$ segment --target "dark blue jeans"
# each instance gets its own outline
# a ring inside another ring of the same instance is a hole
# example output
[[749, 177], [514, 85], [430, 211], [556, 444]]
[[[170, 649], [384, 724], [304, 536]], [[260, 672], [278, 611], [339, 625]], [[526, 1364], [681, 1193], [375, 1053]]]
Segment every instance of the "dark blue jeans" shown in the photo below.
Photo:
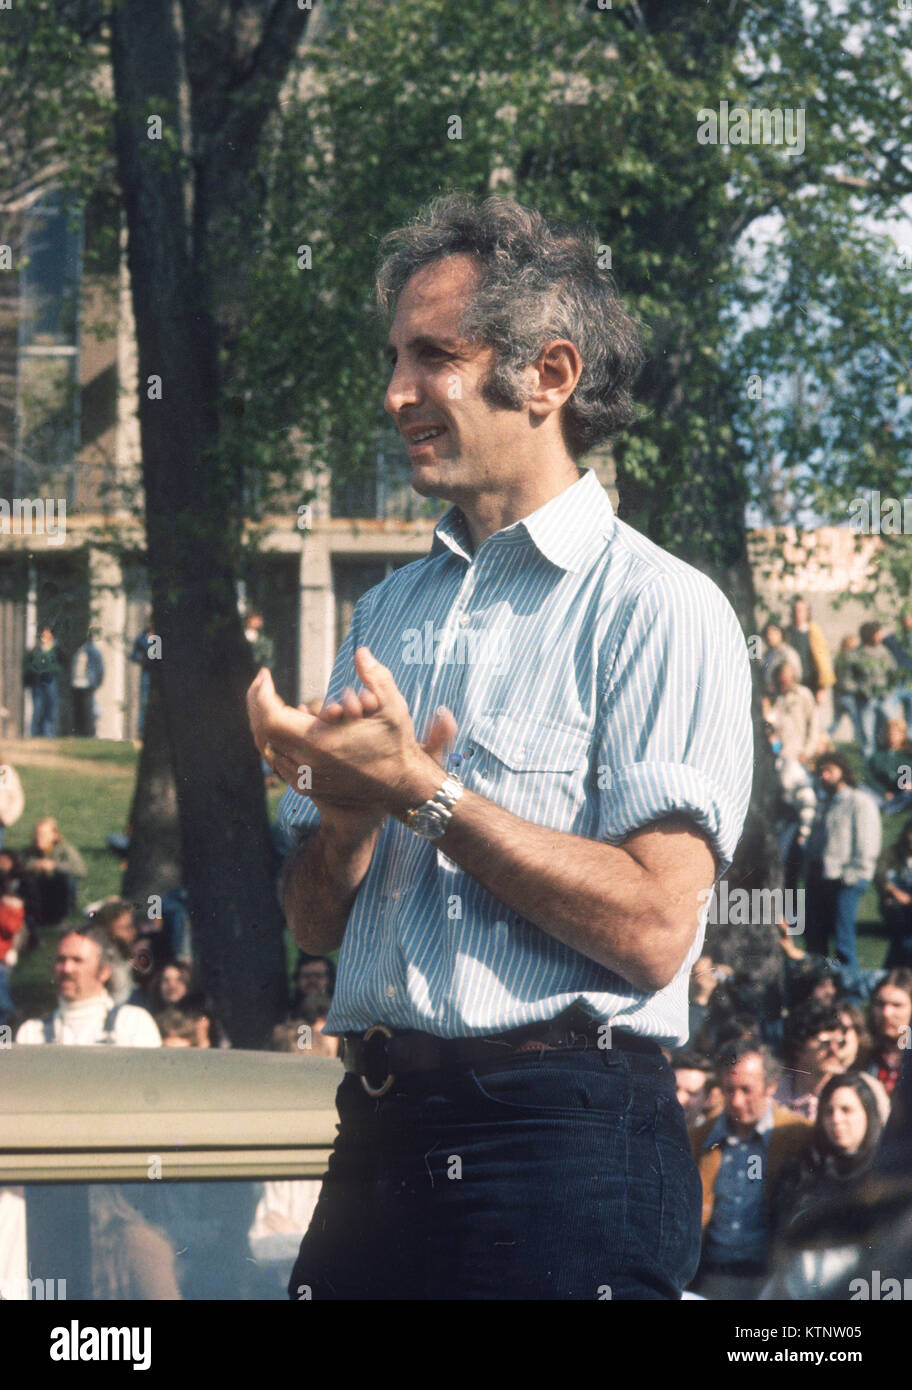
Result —
[[670, 1067], [663, 1057], [595, 1047], [584, 1051], [513, 1054], [510, 1061], [452, 1075], [424, 1073], [404, 1078], [380, 1101], [367, 1097], [357, 1076], [347, 1073], [336, 1095], [341, 1124], [321, 1196], [288, 1285], [292, 1299], [499, 1300], [678, 1299], [699, 1261], [701, 1189]]
[[59, 686], [57, 678], [47, 681], [41, 681], [32, 687], [33, 708], [31, 730], [31, 737], [57, 737], [59, 702]]
[[831, 936], [835, 936], [836, 955], [839, 962], [854, 972], [858, 969], [856, 930], [856, 920], [859, 904], [868, 886], [867, 880], [848, 886], [840, 880], [828, 880], [821, 877], [818, 864], [816, 870], [809, 871], [807, 881], [807, 908], [806, 947], [811, 954], [827, 955]]
[[797, 842], [800, 826], [798, 820], [790, 820], [779, 823], [776, 832], [783, 868], [783, 887], [790, 891], [796, 890], [804, 875], [806, 846], [798, 846]]

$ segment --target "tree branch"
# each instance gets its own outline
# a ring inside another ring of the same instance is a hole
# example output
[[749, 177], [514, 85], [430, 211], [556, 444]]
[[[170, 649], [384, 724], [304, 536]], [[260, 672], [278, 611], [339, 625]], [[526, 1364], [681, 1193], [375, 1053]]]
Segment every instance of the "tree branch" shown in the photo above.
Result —
[[[248, 59], [226, 75], [222, 82], [223, 100], [204, 109], [194, 100], [194, 118], [198, 167], [209, 191], [210, 205], [216, 201], [218, 189], [225, 189], [225, 201], [231, 201], [230, 188], [245, 178], [256, 162], [263, 129], [274, 107], [274, 94], [285, 79], [311, 14], [284, 0], [275, 0], [265, 19], [259, 42]], [[191, 84], [198, 89], [200, 75], [190, 63]], [[206, 85], [206, 95], [212, 97], [211, 79]]]

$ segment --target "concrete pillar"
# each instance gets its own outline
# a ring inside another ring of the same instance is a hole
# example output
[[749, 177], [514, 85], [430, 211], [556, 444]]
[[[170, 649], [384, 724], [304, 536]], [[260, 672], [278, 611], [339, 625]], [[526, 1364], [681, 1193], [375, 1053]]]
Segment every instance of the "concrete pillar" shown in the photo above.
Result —
[[303, 535], [299, 573], [300, 605], [298, 684], [300, 701], [305, 702], [325, 695], [335, 655], [334, 626], [335, 613], [329, 536], [311, 529]]
[[98, 737], [119, 740], [125, 738], [126, 659], [126, 640], [127, 602], [121, 564], [117, 557], [104, 550], [90, 546], [88, 556], [91, 622], [100, 634], [96, 641], [103, 658], [105, 670], [104, 680], [96, 695], [99, 716], [96, 731]]

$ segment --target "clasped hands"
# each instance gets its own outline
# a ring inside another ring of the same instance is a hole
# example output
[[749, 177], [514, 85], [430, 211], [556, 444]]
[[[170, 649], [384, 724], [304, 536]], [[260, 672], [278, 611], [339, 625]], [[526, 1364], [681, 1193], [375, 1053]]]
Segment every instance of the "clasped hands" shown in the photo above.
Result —
[[339, 700], [320, 705], [319, 701], [295, 708], [280, 700], [268, 669], [261, 669], [248, 690], [247, 705], [254, 742], [282, 779], [295, 790], [302, 791], [302, 770], [309, 769], [306, 791], [325, 819], [357, 817], [381, 823], [388, 813], [402, 819], [407, 811], [431, 798], [441, 786], [444, 755], [458, 728], [450, 710], [439, 708], [422, 745], [416, 737], [409, 709], [389, 669], [375, 660], [367, 647], [358, 647], [354, 657], [356, 673], [364, 688], [359, 694], [347, 686]]

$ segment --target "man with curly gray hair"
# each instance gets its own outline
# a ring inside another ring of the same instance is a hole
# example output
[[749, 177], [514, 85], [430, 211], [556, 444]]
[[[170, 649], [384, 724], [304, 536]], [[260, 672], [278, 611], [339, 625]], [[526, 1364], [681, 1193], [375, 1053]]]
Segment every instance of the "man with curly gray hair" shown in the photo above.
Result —
[[280, 702], [264, 669], [247, 697], [256, 743], [289, 786], [278, 816], [292, 842], [281, 883], [288, 924], [302, 948], [315, 955], [341, 948], [327, 1033], [341, 1035], [346, 1075], [337, 1094], [341, 1124], [321, 1195], [288, 1288], [293, 1299], [675, 1299], [695, 1270], [700, 1248], [699, 1181], [665, 1048], [687, 1039], [688, 973], [701, 948], [709, 887], [732, 857], [748, 802], [751, 773], [750, 678], [746, 647], [732, 609], [713, 583], [621, 523], [594, 472], [578, 460], [632, 419], [632, 388], [641, 354], [636, 326], [598, 263], [599, 244], [505, 198], [436, 200], [383, 242], [377, 297], [389, 320], [387, 409], [401, 433], [418, 493], [450, 501], [427, 557], [396, 572], [358, 601], [322, 707], [296, 711]]
[[386, 256], [376, 281], [379, 307], [391, 312], [409, 280], [419, 271], [450, 256], [470, 256], [479, 272], [474, 294], [467, 300], [458, 325], [464, 339], [489, 347], [493, 355], [481, 396], [490, 406], [518, 411], [526, 404], [528, 371], [549, 339], [565, 339], [577, 348], [580, 375], [564, 406], [560, 422], [567, 452], [574, 460], [603, 444], [635, 417], [630, 387], [643, 358], [637, 326], [624, 310], [610, 276], [598, 268], [599, 248], [596, 239], [550, 227], [542, 214], [502, 197], [492, 197], [480, 205], [459, 194], [435, 199], [412, 224], [389, 234], [380, 245]]

